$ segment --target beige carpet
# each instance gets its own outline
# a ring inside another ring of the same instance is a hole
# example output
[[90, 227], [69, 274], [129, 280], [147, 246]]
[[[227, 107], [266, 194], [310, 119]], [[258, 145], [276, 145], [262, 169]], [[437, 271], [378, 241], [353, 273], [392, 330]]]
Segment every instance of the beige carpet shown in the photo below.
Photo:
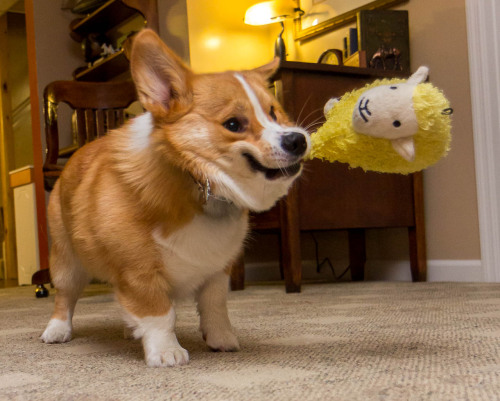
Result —
[[426, 283], [377, 283], [305, 284], [302, 294], [285, 294], [282, 286], [252, 286], [241, 292], [231, 293], [229, 307], [233, 324], [239, 336], [243, 351], [236, 353], [213, 353], [207, 350], [197, 328], [197, 314], [193, 304], [185, 303], [177, 306], [179, 342], [190, 351], [190, 365], [178, 368], [153, 369], [144, 364], [140, 342], [123, 339], [120, 310], [106, 286], [91, 286], [77, 306], [74, 341], [61, 345], [44, 345], [38, 339], [51, 313], [54, 290], [49, 299], [35, 299], [32, 287], [0, 290], [0, 400], [307, 400], [500, 400], [500, 284]]

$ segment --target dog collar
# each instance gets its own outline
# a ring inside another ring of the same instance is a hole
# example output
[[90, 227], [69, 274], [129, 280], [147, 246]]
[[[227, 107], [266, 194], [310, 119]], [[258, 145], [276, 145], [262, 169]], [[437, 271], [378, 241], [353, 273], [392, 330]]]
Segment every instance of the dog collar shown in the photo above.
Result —
[[207, 178], [203, 184], [202, 182], [195, 180], [196, 184], [197, 183], [200, 196], [200, 200], [203, 205], [205, 205], [208, 201], [209, 197], [213, 196], [211, 192], [211, 188], [209, 179]]
[[193, 178], [198, 186], [198, 188], [200, 196], [200, 202], [205, 206], [210, 198], [232, 204], [233, 202], [225, 198], [215, 196], [212, 192], [211, 190], [211, 186], [210, 181], [208, 178], [203, 182], [196, 180], [193, 176]]

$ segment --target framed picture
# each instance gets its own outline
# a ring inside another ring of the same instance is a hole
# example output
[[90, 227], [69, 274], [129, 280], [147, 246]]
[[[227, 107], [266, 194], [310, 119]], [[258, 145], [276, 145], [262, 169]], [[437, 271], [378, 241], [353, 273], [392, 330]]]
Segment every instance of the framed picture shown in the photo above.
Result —
[[338, 29], [343, 26], [356, 21], [357, 13], [362, 10], [386, 9], [397, 4], [406, 2], [409, 0], [377, 0], [373, 1], [365, 0], [298, 0], [300, 9], [305, 13], [295, 20], [295, 40], [305, 40], [330, 31]]
[[408, 11], [404, 10], [365, 10], [358, 13], [357, 25], [360, 50], [365, 51], [369, 67], [397, 71], [409, 71], [410, 67], [409, 26], [409, 20]]

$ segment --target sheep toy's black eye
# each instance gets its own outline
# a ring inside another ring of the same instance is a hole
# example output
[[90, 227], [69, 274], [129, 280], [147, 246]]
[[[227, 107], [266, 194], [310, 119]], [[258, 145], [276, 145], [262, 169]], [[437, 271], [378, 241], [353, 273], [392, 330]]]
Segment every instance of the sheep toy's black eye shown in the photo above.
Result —
[[397, 128], [399, 128], [401, 126], [401, 122], [398, 120], [394, 120], [396, 121], [393, 121], [392, 125]]
[[277, 117], [275, 113], [274, 106], [271, 106], [269, 116], [270, 114], [270, 117], [274, 120], [272, 121], [277, 121]]
[[392, 90], [396, 90], [399, 88], [396, 86], [390, 86], [390, 89]]
[[234, 117], [227, 120], [222, 124], [224, 128], [230, 131], [235, 133], [239, 133], [243, 132], [245, 128], [243, 123], [238, 119], [238, 118]]

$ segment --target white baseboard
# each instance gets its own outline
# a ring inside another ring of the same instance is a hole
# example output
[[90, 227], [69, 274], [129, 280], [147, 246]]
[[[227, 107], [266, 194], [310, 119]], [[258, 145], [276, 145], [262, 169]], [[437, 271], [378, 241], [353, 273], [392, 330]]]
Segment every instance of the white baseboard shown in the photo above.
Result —
[[[481, 260], [427, 260], [427, 281], [432, 282], [442, 281], [453, 282], [479, 282], [484, 281], [484, 275]], [[365, 275], [366, 279], [371, 280], [403, 281], [411, 281], [411, 272], [409, 260], [399, 261], [382, 261], [367, 261], [365, 271]]]
[[482, 262], [481, 260], [428, 260], [428, 268], [427, 281], [444, 281], [467, 282], [480, 282], [484, 281], [484, 274]]
[[[457, 282], [479, 282], [484, 281], [484, 274], [481, 260], [428, 260], [427, 273], [427, 281], [432, 282], [440, 281]], [[373, 281], [411, 281], [411, 273], [409, 260], [392, 261], [390, 260], [367, 260], [365, 268], [365, 279]], [[279, 263], [271, 261], [263, 263], [247, 263], [245, 269], [246, 281], [273, 281], [280, 280]], [[332, 274], [329, 268], [325, 266], [320, 273], [316, 273], [316, 265], [314, 261], [303, 261], [303, 279], [324, 279], [333, 278]], [[333, 260], [336, 275], [340, 275], [348, 264], [347, 260]], [[346, 278], [350, 280], [350, 275], [346, 273]]]

